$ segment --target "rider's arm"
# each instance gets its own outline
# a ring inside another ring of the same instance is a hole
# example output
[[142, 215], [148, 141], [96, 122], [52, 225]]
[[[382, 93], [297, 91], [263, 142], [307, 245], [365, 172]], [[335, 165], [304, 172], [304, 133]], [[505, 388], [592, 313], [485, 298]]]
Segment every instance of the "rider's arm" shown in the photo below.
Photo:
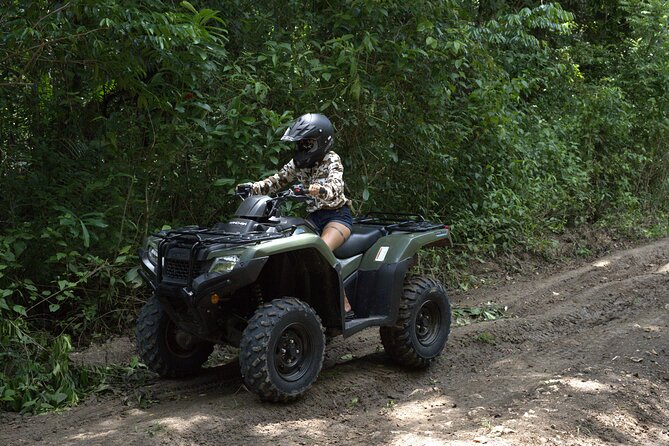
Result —
[[329, 152], [324, 160], [327, 164], [328, 177], [321, 183], [325, 193], [321, 193], [320, 196], [321, 200], [326, 203], [335, 202], [344, 196], [343, 165], [339, 156], [333, 152]]
[[256, 195], [267, 195], [275, 192], [287, 186], [294, 180], [296, 171], [293, 160], [292, 160], [285, 165], [275, 174], [265, 179], [252, 184], [253, 193]]

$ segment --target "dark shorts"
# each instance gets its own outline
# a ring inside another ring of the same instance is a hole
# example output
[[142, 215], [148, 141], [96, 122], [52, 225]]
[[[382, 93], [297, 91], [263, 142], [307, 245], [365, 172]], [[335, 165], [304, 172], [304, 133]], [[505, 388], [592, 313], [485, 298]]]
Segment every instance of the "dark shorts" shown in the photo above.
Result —
[[346, 205], [338, 209], [328, 210], [330, 209], [324, 209], [318, 210], [310, 214], [307, 219], [312, 222], [317, 229], [320, 234], [329, 222], [335, 222], [343, 224], [350, 230], [352, 226], [353, 221], [351, 212], [348, 206]]

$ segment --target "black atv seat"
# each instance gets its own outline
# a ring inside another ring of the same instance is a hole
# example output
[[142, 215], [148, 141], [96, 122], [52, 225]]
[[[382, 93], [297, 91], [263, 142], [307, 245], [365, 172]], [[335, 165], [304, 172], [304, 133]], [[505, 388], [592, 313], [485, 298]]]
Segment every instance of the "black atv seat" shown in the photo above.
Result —
[[349, 258], [361, 253], [362, 253], [371, 247], [377, 240], [383, 236], [382, 232], [378, 227], [353, 226], [350, 237], [338, 248], [333, 251], [336, 258], [341, 259]]

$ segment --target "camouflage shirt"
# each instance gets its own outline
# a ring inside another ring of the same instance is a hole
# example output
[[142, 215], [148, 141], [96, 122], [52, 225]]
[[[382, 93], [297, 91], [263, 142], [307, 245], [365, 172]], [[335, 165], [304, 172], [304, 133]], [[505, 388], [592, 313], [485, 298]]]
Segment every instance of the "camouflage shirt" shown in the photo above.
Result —
[[335, 152], [329, 151], [321, 161], [311, 168], [296, 168], [292, 159], [275, 174], [261, 181], [252, 184], [253, 193], [267, 195], [277, 191], [291, 184], [300, 183], [308, 189], [310, 185], [315, 184], [322, 186], [325, 190], [325, 194], [315, 197], [316, 201], [307, 207], [307, 212], [313, 212], [320, 209], [337, 209], [349, 203], [344, 193], [343, 166], [340, 157]]

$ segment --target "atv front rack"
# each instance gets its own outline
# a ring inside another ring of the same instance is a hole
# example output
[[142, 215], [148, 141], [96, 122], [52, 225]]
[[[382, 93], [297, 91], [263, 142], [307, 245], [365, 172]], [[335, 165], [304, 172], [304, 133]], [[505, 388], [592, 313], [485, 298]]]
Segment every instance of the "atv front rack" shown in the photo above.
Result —
[[259, 243], [263, 241], [285, 237], [284, 233], [269, 233], [261, 231], [257, 231], [244, 233], [237, 233], [211, 230], [207, 228], [194, 228], [190, 229], [171, 230], [164, 234], [157, 233], [153, 236], [163, 239], [163, 241], [182, 241], [186, 242], [193, 241], [199, 244], [205, 245], [218, 244], [225, 244], [242, 245]]
[[188, 262], [187, 283], [188, 289], [192, 288], [194, 268], [198, 249], [203, 246], [218, 244], [225, 244], [238, 246], [256, 244], [264, 241], [286, 237], [284, 233], [249, 232], [250, 233], [234, 233], [211, 230], [207, 228], [196, 228], [189, 229], [171, 230], [163, 234], [159, 233], [154, 234], [155, 237], [162, 239], [158, 245], [158, 255], [156, 269], [156, 273], [159, 283], [163, 279], [163, 260], [167, 246], [174, 241], [179, 247], [190, 249]]
[[418, 214], [395, 213], [379, 212], [370, 212], [361, 217], [358, 217], [353, 220], [355, 224], [360, 224], [378, 226], [382, 229], [390, 233], [395, 231], [410, 232], [423, 232], [432, 230], [449, 228], [443, 224], [427, 221], [422, 215]]

